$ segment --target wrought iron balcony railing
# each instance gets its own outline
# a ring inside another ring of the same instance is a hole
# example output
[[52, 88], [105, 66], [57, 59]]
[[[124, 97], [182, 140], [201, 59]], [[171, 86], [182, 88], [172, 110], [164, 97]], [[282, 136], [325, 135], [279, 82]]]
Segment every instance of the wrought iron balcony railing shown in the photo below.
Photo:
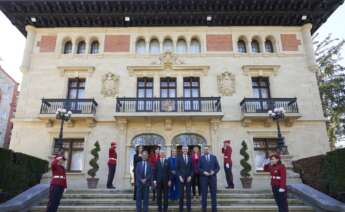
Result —
[[283, 107], [286, 113], [298, 113], [297, 98], [245, 98], [240, 102], [241, 110], [244, 113], [266, 113], [270, 110], [272, 110], [275, 108]]
[[55, 114], [57, 109], [60, 108], [65, 108], [66, 110], [70, 110], [74, 114], [91, 114], [95, 115], [96, 111], [97, 103], [94, 99], [42, 99], [42, 101], [40, 113], [43, 114]]
[[128, 113], [143, 112], [221, 112], [221, 104], [220, 97], [201, 97], [189, 98], [185, 97], [169, 98], [138, 98], [118, 97], [116, 104], [116, 112], [124, 112]]

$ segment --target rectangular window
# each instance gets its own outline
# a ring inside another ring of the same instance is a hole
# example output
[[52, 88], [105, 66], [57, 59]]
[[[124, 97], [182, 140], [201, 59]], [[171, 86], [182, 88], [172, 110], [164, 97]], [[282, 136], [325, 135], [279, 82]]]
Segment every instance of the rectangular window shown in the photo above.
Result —
[[265, 162], [268, 157], [276, 152], [277, 146], [277, 139], [275, 138], [254, 138], [253, 142], [254, 142], [255, 162], [256, 171], [263, 171]]
[[[64, 155], [66, 159], [65, 165], [67, 173], [68, 172], [81, 172], [83, 168], [84, 156], [84, 139], [64, 139], [63, 144]], [[55, 148], [57, 148], [57, 139], [55, 139], [54, 149]]]
[[80, 99], [85, 98], [85, 79], [76, 78], [74, 79], [69, 79], [68, 84], [68, 91], [67, 98], [70, 99]]
[[138, 78], [137, 81], [137, 99], [138, 97], [137, 104], [137, 111], [152, 111], [153, 107], [153, 98], [152, 100], [153, 94], [153, 78]]
[[176, 82], [176, 78], [172, 78], [168, 77], [169, 78], [161, 78], [160, 83], [160, 97], [165, 99], [160, 100], [160, 110], [163, 112], [171, 112], [176, 111], [177, 105], [176, 96], [176, 86], [177, 88]]
[[184, 110], [187, 111], [200, 111], [200, 98], [199, 100], [200, 94], [200, 82], [199, 77], [188, 77], [184, 78], [184, 84], [183, 82], [184, 88], [184, 95], [185, 99], [184, 104]]
[[270, 93], [269, 78], [267, 77], [253, 77], [252, 80], [252, 85], [253, 97], [260, 99], [256, 102], [253, 102], [251, 106], [256, 109], [256, 112], [267, 112], [269, 108], [269, 102], [267, 99], [271, 98]]

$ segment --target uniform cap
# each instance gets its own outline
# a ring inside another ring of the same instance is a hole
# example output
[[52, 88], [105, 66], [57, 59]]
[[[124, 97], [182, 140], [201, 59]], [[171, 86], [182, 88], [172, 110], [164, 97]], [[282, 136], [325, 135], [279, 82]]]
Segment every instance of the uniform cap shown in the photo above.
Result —
[[111, 141], [111, 146], [116, 145], [116, 142], [114, 140], [112, 143]]
[[231, 144], [230, 143], [230, 140], [224, 140], [224, 144], [227, 143]]
[[272, 154], [270, 157], [271, 160], [273, 157], [278, 159], [279, 161], [281, 158], [279, 154]]

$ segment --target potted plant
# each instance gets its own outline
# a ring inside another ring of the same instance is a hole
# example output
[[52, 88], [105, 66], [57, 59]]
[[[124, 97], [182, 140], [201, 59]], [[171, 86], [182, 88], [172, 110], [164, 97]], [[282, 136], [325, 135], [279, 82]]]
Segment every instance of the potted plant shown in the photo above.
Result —
[[249, 158], [249, 156], [247, 152], [248, 148], [246, 142], [244, 141], [242, 141], [242, 146], [240, 152], [240, 153], [243, 157], [243, 158], [240, 162], [240, 163], [243, 168], [240, 172], [241, 178], [240, 178], [242, 185], [243, 188], [251, 188], [252, 184], [252, 178], [250, 175], [251, 170], [251, 166], [248, 162]]
[[95, 178], [96, 174], [99, 169], [99, 164], [98, 166], [97, 162], [99, 158], [98, 152], [100, 151], [100, 146], [98, 141], [96, 141], [94, 145], [94, 147], [91, 151], [91, 153], [93, 156], [89, 163], [92, 168], [88, 170], [88, 174], [90, 177], [91, 178], [87, 178], [88, 188], [97, 188], [97, 183], [98, 185], [99, 178]]

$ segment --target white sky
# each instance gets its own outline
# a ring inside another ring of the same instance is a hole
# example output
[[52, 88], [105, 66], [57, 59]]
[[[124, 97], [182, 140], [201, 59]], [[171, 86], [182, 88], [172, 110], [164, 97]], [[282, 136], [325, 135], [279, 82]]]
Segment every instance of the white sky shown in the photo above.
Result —
[[[21, 82], [22, 75], [19, 69], [21, 62], [25, 44], [25, 38], [11, 23], [4, 14], [0, 10], [0, 57], [2, 60], [0, 64], [13, 78], [19, 82]], [[318, 31], [320, 39], [326, 36], [330, 33], [335, 37], [345, 39], [345, 29], [344, 25], [345, 15], [345, 4], [344, 4], [338, 8], [327, 21], [324, 25], [320, 27]], [[345, 56], [345, 50], [344, 48], [341, 55]], [[343, 59], [341, 63], [345, 65], [345, 59]]]

